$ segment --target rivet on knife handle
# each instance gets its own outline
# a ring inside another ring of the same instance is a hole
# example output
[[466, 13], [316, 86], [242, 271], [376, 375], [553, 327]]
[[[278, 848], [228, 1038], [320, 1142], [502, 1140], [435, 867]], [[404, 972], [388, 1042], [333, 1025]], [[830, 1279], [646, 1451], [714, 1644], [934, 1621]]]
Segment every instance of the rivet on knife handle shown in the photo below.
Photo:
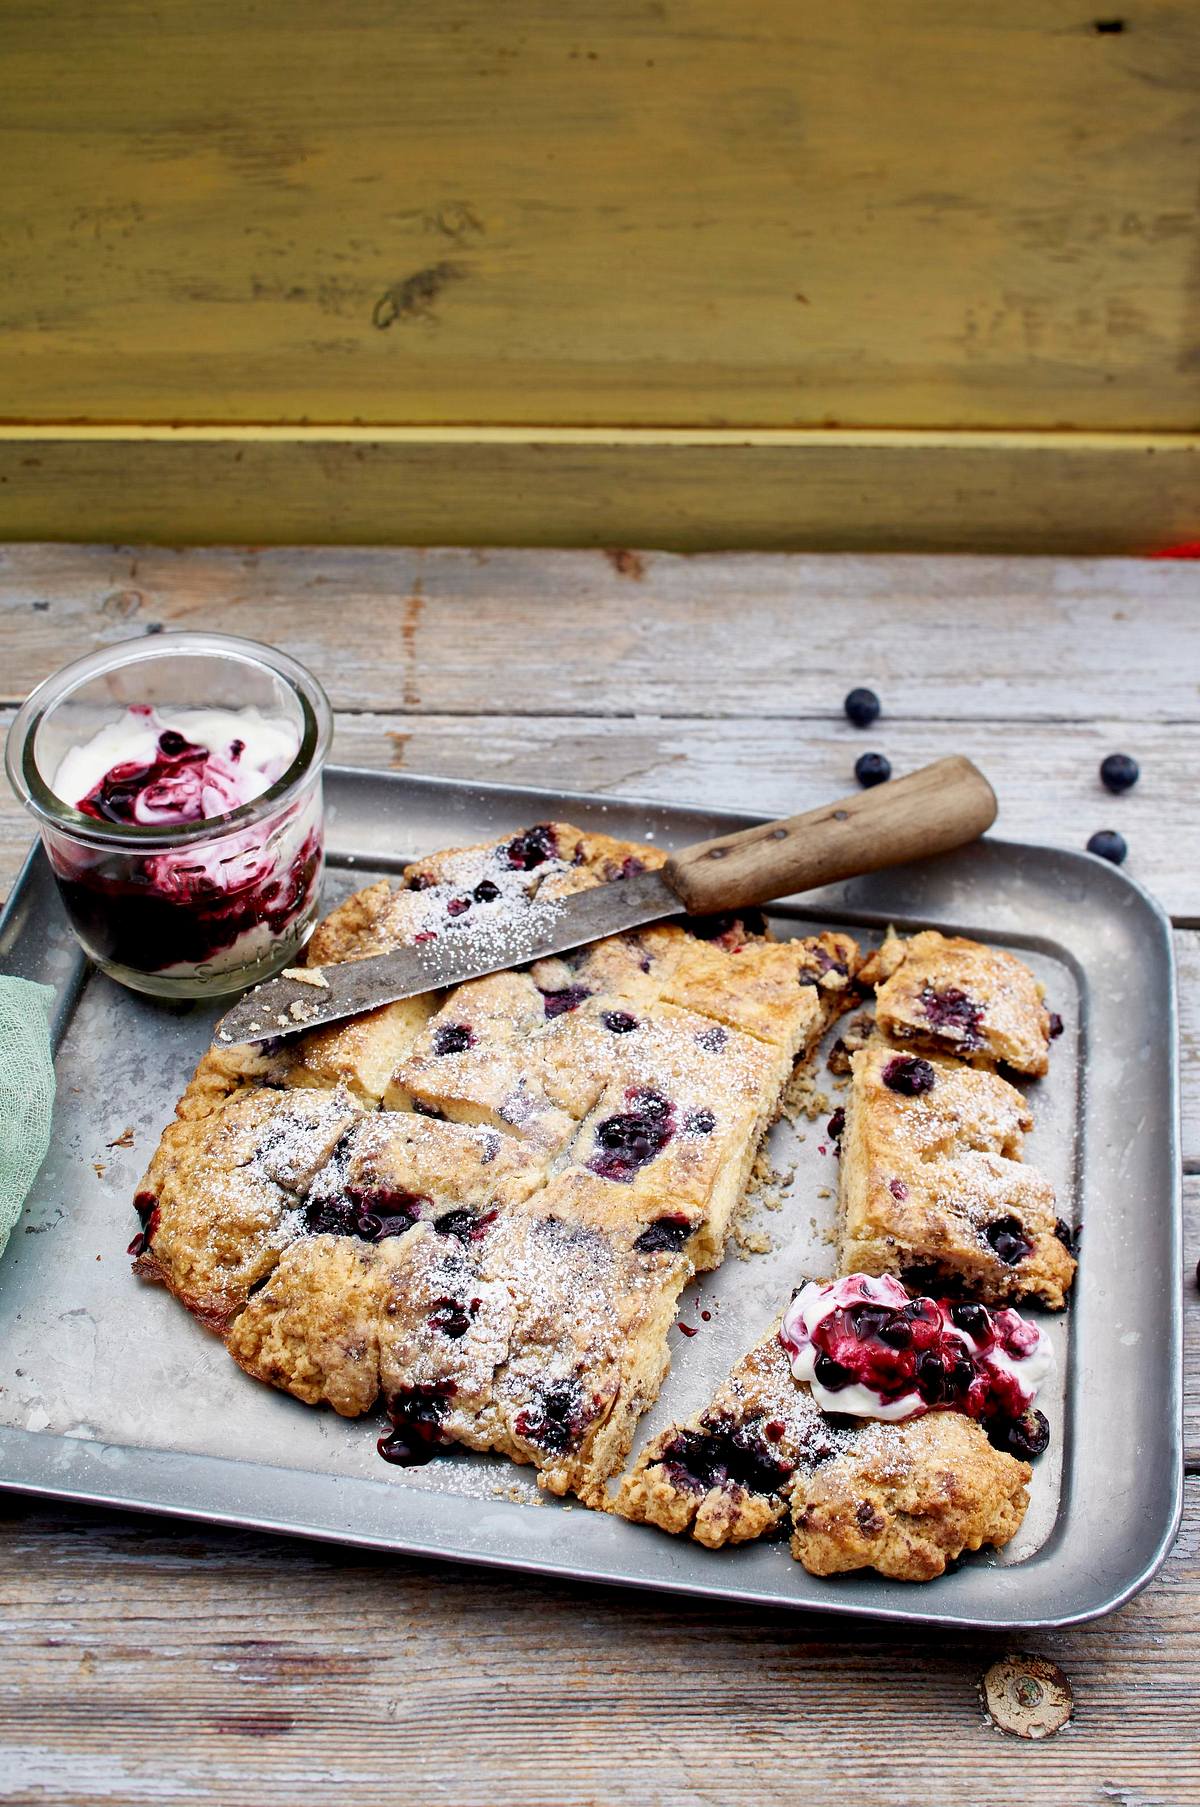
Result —
[[994, 822], [998, 804], [987, 780], [965, 756], [950, 756], [903, 777], [795, 817], [715, 839], [681, 851], [669, 861], [662, 874], [691, 913], [704, 914], [769, 900], [957, 848], [977, 838]]

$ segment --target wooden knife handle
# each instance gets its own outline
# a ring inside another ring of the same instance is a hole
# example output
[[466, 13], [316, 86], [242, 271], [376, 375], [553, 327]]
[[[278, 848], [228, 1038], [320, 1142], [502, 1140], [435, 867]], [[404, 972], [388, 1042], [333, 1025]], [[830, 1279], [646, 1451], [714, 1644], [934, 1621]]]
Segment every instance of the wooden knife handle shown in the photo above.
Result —
[[951, 756], [909, 774], [809, 812], [686, 848], [670, 858], [662, 874], [691, 914], [706, 914], [758, 903], [960, 847], [981, 835], [994, 822], [998, 805], [989, 783], [964, 756]]

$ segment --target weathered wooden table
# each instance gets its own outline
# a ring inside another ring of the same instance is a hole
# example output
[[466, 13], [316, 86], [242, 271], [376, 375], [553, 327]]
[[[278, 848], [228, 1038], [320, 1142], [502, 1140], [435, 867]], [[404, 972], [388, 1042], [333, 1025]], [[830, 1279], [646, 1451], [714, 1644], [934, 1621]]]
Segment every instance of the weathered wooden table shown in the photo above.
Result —
[[[53, 667], [111, 640], [176, 627], [218, 628], [276, 642], [315, 668], [338, 710], [336, 757], [344, 762], [792, 812], [850, 788], [857, 752], [880, 747], [899, 772], [953, 749], [977, 758], [1001, 797], [1000, 833], [1079, 847], [1096, 827], [1117, 826], [1130, 841], [1129, 871], [1160, 896], [1176, 920], [1183, 1027], [1189, 1353], [1187, 1498], [1181, 1538], [1160, 1577], [1107, 1622], [1015, 1643], [1061, 1664], [1075, 1686], [1076, 1718], [1048, 1742], [1002, 1737], [981, 1714], [978, 1677], [1014, 1640], [908, 1633], [526, 1579], [181, 1524], [3, 1498], [0, 1798], [14, 1802], [418, 1803], [757, 1802], [773, 1796], [845, 1803], [1038, 1803], [1181, 1807], [1200, 1800], [1200, 1301], [1191, 1279], [1200, 1240], [1200, 569], [1184, 563], [453, 552], [183, 552], [21, 546], [0, 555], [3, 713]], [[10, 799], [0, 804], [0, 890], [10, 884], [31, 833]], [[1144, 775], [1133, 793], [1114, 800], [1098, 785], [1098, 760], [1114, 748], [1137, 755]], [[866, 735], [844, 722], [841, 698], [858, 681], [878, 688], [886, 714]]]

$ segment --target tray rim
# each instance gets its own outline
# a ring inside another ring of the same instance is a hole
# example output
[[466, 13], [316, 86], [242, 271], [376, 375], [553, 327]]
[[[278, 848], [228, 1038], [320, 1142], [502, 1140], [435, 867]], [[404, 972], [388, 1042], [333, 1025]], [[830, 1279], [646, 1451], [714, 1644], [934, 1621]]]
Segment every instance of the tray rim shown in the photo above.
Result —
[[[980, 1614], [921, 1604], [928, 1590], [913, 1589], [913, 1608], [858, 1600], [831, 1587], [828, 1598], [785, 1598], [714, 1579], [712, 1583], [660, 1574], [613, 1573], [552, 1557], [450, 1547], [444, 1543], [347, 1527], [338, 1489], [390, 1490], [388, 1481], [241, 1462], [204, 1453], [89, 1442], [76, 1437], [0, 1425], [0, 1490], [236, 1527], [605, 1586], [619, 1586], [785, 1611], [933, 1626], [1000, 1631], [1054, 1629], [1092, 1621], [1121, 1608], [1156, 1576], [1177, 1537], [1183, 1501], [1182, 1208], [1177, 980], [1171, 919], [1161, 903], [1130, 875], [1075, 850], [988, 836], [985, 843], [1000, 856], [1049, 858], [1102, 878], [1152, 917], [1165, 962], [1163, 1023], [1170, 1093], [1167, 1115], [1171, 1273], [1163, 1368], [1168, 1384], [1165, 1412], [1171, 1434], [1170, 1508], [1145, 1559], [1115, 1587], [1102, 1582], [1077, 1606], [1050, 1612]], [[711, 834], [768, 821], [767, 814], [660, 800], [335, 765], [326, 771], [336, 784], [361, 782], [437, 795], [517, 800], [562, 814], [570, 806], [656, 814], [679, 826], [695, 819]], [[281, 1517], [247, 1497], [258, 1491], [269, 1504], [275, 1477], [302, 1477], [313, 1495], [331, 1493], [329, 1516], [316, 1523]], [[39, 841], [34, 841], [0, 914], [0, 959], [28, 892], [49, 877]], [[822, 903], [823, 892], [779, 901], [778, 912], [876, 927], [882, 914], [839, 901]], [[1026, 1561], [1007, 1570], [979, 1563], [975, 1571], [1018, 1579], [1043, 1561], [1053, 1562], [1067, 1516], [1074, 1463], [1065, 1464], [1059, 1518], [1048, 1538]], [[52, 1037], [56, 1053], [89, 970], [79, 950], [52, 1012]], [[216, 1504], [196, 1504], [171, 1498], [170, 1473], [179, 1469], [227, 1482]], [[113, 1459], [130, 1466], [140, 1488], [114, 1484]], [[1038, 938], [982, 928], [1014, 945], [1039, 946]], [[1049, 939], [1039, 944], [1081, 971], [1070, 950]], [[363, 860], [364, 869], [386, 871], [405, 862], [372, 856]], [[929, 913], [886, 912], [897, 923], [927, 921]], [[51, 1445], [58, 1456], [58, 1473], [48, 1479], [44, 1472]]]

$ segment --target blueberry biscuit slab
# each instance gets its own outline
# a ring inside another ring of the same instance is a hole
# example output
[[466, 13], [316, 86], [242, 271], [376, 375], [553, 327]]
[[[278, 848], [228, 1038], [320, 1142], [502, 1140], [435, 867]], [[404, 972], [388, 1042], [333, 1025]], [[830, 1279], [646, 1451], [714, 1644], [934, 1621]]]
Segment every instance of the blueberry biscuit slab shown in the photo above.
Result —
[[875, 1274], [919, 1272], [959, 1286], [990, 1305], [1034, 1297], [1052, 1309], [1063, 1307], [1077, 1265], [1061, 1237], [1053, 1187], [1037, 1169], [1021, 1160], [1023, 1137], [1033, 1124], [1023, 1095], [998, 1075], [944, 1057], [904, 1054], [878, 1036], [853, 1055], [840, 1158], [841, 1268]]
[[[223, 1335], [233, 1357], [253, 1376], [351, 1417], [384, 1400], [393, 1424], [380, 1449], [393, 1461], [421, 1462], [452, 1441], [536, 1464], [542, 1485], [593, 1501], [627, 1458], [638, 1416], [656, 1395], [667, 1366], [667, 1335], [682, 1287], [696, 1270], [718, 1264], [755, 1154], [797, 1057], [810, 1053], [827, 1024], [854, 1001], [858, 947], [845, 935], [775, 943], [754, 918], [658, 925], [272, 1045], [214, 1046], [200, 1063], [141, 1185], [136, 1267]], [[479, 925], [478, 933], [502, 942], [522, 915], [586, 885], [617, 881], [664, 859], [660, 852], [550, 822], [495, 844], [435, 854], [347, 899], [315, 931], [307, 962], [317, 985], [324, 965]]]

